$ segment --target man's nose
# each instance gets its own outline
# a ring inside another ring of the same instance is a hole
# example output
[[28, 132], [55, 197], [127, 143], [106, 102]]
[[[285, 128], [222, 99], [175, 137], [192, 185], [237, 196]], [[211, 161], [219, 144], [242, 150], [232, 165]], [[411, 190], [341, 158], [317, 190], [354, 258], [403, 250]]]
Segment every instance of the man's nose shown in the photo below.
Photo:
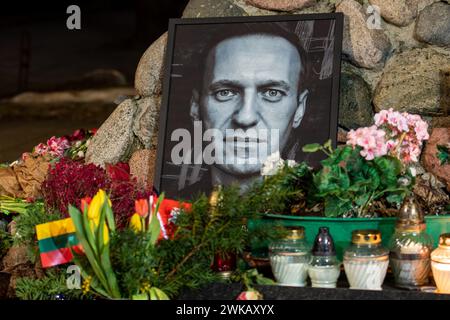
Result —
[[238, 127], [251, 127], [257, 124], [258, 120], [258, 105], [257, 97], [256, 93], [252, 92], [246, 92], [243, 96], [242, 103], [237, 107], [240, 108], [236, 111], [233, 119]]

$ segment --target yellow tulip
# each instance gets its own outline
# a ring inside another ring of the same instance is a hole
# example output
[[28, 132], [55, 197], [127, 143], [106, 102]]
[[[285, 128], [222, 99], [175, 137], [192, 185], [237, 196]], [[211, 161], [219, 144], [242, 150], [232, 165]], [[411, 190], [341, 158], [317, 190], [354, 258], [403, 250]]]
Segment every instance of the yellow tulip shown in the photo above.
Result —
[[94, 197], [91, 202], [88, 209], [88, 219], [96, 221], [98, 224], [98, 222], [103, 204], [105, 202], [106, 194], [104, 190], [100, 189]]
[[[109, 230], [106, 224], [107, 223], [104, 223], [103, 228], [104, 228], [103, 233], [103, 241], [105, 245], [109, 242]], [[90, 221], [89, 220], [90, 228], [95, 238], [95, 235], [97, 231], [98, 225], [98, 221]]]
[[141, 218], [139, 214], [138, 213], [134, 213], [130, 220], [130, 226], [134, 231], [138, 232], [142, 231], [143, 228]]
[[105, 222], [104, 227], [104, 236], [103, 238], [105, 246], [109, 241], [109, 230]]

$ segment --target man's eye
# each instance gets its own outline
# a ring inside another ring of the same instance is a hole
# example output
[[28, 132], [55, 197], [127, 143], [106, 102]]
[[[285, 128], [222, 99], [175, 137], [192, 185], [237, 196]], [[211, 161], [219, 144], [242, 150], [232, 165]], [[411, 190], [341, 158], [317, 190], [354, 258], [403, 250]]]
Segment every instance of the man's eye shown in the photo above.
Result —
[[264, 91], [263, 90], [262, 94], [265, 99], [271, 101], [278, 101], [285, 95], [282, 91], [274, 89], [268, 89]]
[[215, 98], [220, 101], [224, 101], [229, 99], [235, 96], [236, 94], [236, 92], [232, 90], [228, 89], [225, 89], [217, 91], [214, 94]]

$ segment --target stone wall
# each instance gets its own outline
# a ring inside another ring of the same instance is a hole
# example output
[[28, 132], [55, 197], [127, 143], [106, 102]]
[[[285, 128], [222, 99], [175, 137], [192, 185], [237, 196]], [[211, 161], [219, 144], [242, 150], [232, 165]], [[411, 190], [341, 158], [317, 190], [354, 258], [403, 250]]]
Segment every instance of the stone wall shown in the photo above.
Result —
[[[443, 97], [444, 85], [443, 77], [450, 72], [450, 0], [299, 0], [190, 0], [183, 14], [183, 18], [294, 14], [342, 12], [345, 17], [344, 30], [339, 125], [342, 131], [370, 124], [373, 113], [383, 109], [392, 108], [422, 115], [432, 127], [450, 127], [449, 102]], [[135, 84], [138, 95], [133, 102], [125, 101], [118, 107], [118, 111], [101, 127], [88, 152], [88, 161], [100, 164], [128, 160], [134, 150], [141, 148], [154, 148], [157, 126], [161, 96], [163, 62], [167, 39], [167, 32], [151, 45], [143, 55], [136, 71]], [[378, 6], [382, 17], [379, 29], [370, 28], [371, 24], [370, 5]], [[104, 146], [110, 144], [113, 137], [116, 145], [109, 150]], [[447, 180], [450, 175], [450, 166], [446, 166]], [[126, 122], [121, 120], [122, 114], [127, 114]], [[127, 121], [137, 122], [139, 125], [132, 125]], [[444, 182], [450, 185], [450, 179]]]

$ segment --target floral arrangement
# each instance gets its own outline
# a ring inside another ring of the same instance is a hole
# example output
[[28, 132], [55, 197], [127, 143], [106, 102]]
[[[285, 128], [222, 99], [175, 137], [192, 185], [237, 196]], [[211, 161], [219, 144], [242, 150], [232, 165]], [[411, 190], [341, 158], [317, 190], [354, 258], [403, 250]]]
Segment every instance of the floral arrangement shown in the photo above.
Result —
[[[82, 245], [84, 254], [74, 253], [74, 262], [80, 267], [83, 280], [83, 292], [106, 298], [117, 299], [161, 300], [176, 296], [182, 288], [195, 288], [213, 281], [218, 281], [219, 277], [211, 268], [212, 261], [217, 252], [242, 252], [251, 234], [242, 228], [244, 220], [253, 216], [243, 211], [237, 201], [240, 196], [237, 188], [220, 190], [218, 203], [213, 206], [203, 194], [188, 207], [178, 203], [179, 212], [175, 218], [173, 234], [166, 238], [160, 238], [161, 228], [164, 224], [159, 213], [164, 199], [164, 195], [147, 199], [140, 199], [135, 202], [135, 211], [126, 227], [121, 230], [116, 228], [112, 203], [104, 190], [99, 190], [93, 198], [82, 198], [80, 210], [74, 206], [69, 206], [69, 212], [75, 226], [77, 237]], [[250, 299], [259, 297], [251, 284], [273, 284], [271, 280], [263, 277], [254, 270], [244, 268], [233, 276], [233, 280], [243, 282], [248, 292], [238, 298]]]
[[409, 169], [408, 165], [419, 160], [423, 141], [429, 138], [427, 124], [420, 116], [397, 112], [391, 109], [382, 111], [374, 115], [374, 126], [352, 130], [348, 133], [346, 145], [333, 150], [330, 145], [326, 147], [306, 146], [303, 150], [308, 151], [324, 150], [329, 157], [322, 161], [322, 169], [314, 175], [314, 197], [324, 202], [324, 212], [326, 216], [347, 216], [366, 217], [377, 216], [377, 210], [386, 215], [390, 207], [398, 208], [406, 195], [411, 192], [414, 185], [414, 173]]
[[278, 154], [271, 155], [263, 166], [261, 173], [265, 179], [249, 192], [249, 211], [257, 210], [261, 212], [308, 215], [318, 213], [330, 217], [367, 217], [391, 215], [414, 186], [415, 174], [408, 166], [418, 161], [423, 143], [429, 136], [427, 131], [428, 125], [420, 116], [396, 112], [391, 109], [381, 111], [374, 116], [374, 125], [349, 131], [346, 144], [333, 150], [330, 140], [323, 145], [315, 143], [303, 146], [303, 152], [324, 152], [327, 157], [321, 161], [322, 166], [317, 172], [303, 163], [297, 164], [291, 160], [283, 161]]
[[46, 143], [40, 143], [34, 147], [32, 153], [24, 153], [22, 156], [22, 160], [29, 156], [49, 156], [53, 158], [61, 158], [66, 156], [72, 159], [80, 159], [84, 158], [86, 151], [91, 139], [96, 133], [97, 129], [86, 130], [82, 129], [77, 129], [73, 134], [68, 136], [58, 137], [53, 136], [48, 139]]
[[388, 110], [382, 110], [374, 116], [375, 125], [369, 127], [365, 127], [350, 131], [347, 136], [347, 144], [355, 148], [357, 146], [361, 148], [360, 154], [367, 160], [372, 160], [377, 157], [381, 157], [388, 154], [396, 157], [405, 164], [418, 161], [421, 153], [421, 149], [424, 140], [429, 139], [428, 128], [428, 124], [418, 115], [396, 112], [392, 108]]
[[68, 206], [79, 203], [83, 197], [93, 197], [99, 188], [107, 191], [111, 199], [118, 227], [122, 228], [127, 224], [130, 217], [133, 212], [135, 199], [143, 198], [147, 198], [154, 192], [151, 190], [145, 190], [140, 187], [134, 177], [131, 177], [128, 164], [124, 163], [119, 163], [115, 165], [109, 165], [104, 169], [92, 164], [86, 164], [66, 158], [62, 158], [59, 162], [53, 164], [49, 171], [46, 179], [42, 185], [42, 191], [46, 205], [49, 210], [57, 210], [68, 217]]

